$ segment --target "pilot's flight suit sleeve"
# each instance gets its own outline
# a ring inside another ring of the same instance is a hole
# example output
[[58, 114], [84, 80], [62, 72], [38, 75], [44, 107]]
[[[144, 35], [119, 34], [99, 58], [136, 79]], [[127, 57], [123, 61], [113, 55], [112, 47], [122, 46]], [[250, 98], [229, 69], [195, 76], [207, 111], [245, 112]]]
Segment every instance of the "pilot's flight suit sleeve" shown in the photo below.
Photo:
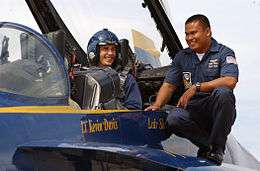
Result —
[[230, 76], [234, 77], [238, 79], [239, 72], [237, 62], [236, 63], [235, 53], [230, 49], [226, 47], [225, 47], [220, 58], [221, 62], [221, 66], [220, 75], [223, 76]]
[[124, 88], [125, 95], [124, 100], [124, 104], [122, 105], [129, 109], [142, 109], [142, 100], [140, 91], [137, 83], [134, 77], [130, 74], [127, 77], [126, 82]]
[[172, 62], [170, 70], [168, 71], [165, 77], [164, 82], [172, 84], [176, 86], [180, 86], [182, 82], [182, 71], [180, 66], [179, 63], [180, 58], [182, 54], [180, 53], [178, 53], [173, 60], [173, 62]]

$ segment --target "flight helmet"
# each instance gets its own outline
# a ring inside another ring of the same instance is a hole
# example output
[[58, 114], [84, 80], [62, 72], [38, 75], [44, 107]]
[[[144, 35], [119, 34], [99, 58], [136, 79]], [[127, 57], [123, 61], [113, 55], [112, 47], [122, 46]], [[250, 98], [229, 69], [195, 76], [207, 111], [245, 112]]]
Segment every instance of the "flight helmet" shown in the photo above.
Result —
[[[119, 51], [119, 41], [116, 35], [112, 32], [105, 28], [95, 33], [90, 39], [88, 43], [87, 49], [87, 53], [92, 65], [97, 65], [99, 61], [99, 46], [113, 44], [117, 46], [116, 59], [113, 64], [116, 63], [117, 57], [118, 59]], [[113, 66], [111, 67], [113, 68]]]

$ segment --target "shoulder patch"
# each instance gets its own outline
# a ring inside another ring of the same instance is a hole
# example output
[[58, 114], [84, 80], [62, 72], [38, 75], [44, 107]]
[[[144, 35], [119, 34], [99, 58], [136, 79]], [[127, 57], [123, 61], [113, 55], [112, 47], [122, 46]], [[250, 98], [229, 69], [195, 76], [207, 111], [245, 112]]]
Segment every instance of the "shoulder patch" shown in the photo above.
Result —
[[235, 57], [231, 56], [227, 56], [226, 59], [226, 63], [235, 64], [237, 64]]

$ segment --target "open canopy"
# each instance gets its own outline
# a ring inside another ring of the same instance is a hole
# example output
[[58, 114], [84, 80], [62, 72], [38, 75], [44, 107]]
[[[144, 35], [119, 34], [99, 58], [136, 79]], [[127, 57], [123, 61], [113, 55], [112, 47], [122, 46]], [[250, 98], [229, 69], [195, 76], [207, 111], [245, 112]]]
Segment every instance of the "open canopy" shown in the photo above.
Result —
[[[21, 97], [30, 99], [31, 98], [43, 99], [52, 98], [62, 98], [66, 99], [69, 93], [69, 89], [67, 75], [64, 69], [63, 60], [51, 46], [46, 39], [29, 28], [19, 25], [11, 23], [0, 23], [0, 91], [1, 105], [4, 106], [5, 100], [8, 107], [10, 104], [10, 99], [12, 96], [12, 100], [18, 99]], [[27, 101], [22, 100], [17, 104], [26, 104]]]

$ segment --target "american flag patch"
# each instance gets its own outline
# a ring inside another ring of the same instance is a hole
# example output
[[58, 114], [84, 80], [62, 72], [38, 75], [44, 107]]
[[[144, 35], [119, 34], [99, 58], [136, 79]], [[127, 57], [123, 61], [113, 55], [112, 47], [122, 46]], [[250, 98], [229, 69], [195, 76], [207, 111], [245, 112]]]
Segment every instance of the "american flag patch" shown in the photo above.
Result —
[[235, 57], [231, 56], [227, 56], [226, 59], [226, 63], [233, 64], [237, 64]]

